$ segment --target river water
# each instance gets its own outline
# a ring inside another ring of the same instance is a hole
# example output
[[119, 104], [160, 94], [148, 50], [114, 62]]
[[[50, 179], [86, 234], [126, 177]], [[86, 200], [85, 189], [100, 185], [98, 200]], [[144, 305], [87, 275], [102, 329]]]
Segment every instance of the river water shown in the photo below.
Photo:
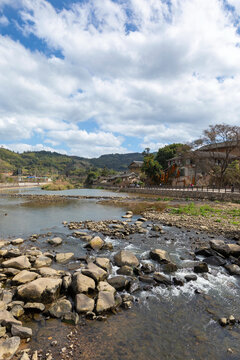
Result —
[[[30, 346], [34, 349], [51, 349], [55, 359], [61, 359], [59, 352], [62, 347], [66, 346], [67, 334], [76, 330], [77, 347], [73, 349], [73, 359], [96, 360], [143, 360], [164, 359], [175, 360], [221, 359], [240, 359], [240, 330], [239, 325], [223, 328], [218, 323], [219, 318], [233, 314], [236, 318], [240, 318], [240, 282], [235, 276], [229, 276], [223, 268], [211, 266], [208, 275], [199, 275], [197, 281], [187, 283], [181, 287], [172, 286], [167, 288], [158, 286], [150, 290], [143, 290], [134, 294], [135, 300], [132, 309], [124, 310], [117, 314], [108, 316], [107, 321], [100, 322], [88, 320], [75, 327], [53, 319], [47, 320], [40, 316], [27, 322], [27, 326], [31, 326], [33, 330], [33, 336]], [[57, 248], [58, 253], [72, 251], [79, 256], [87, 254], [82, 241], [71, 236], [71, 231], [62, 225], [62, 221], [121, 219], [126, 209], [97, 203], [97, 199], [73, 199], [59, 203], [47, 203], [30, 202], [25, 198], [0, 197], [0, 224], [1, 238], [22, 237], [26, 239], [33, 233], [43, 234], [50, 232], [63, 238], [63, 245]], [[101, 252], [101, 256], [112, 257], [118, 249], [128, 249], [132, 251], [143, 261], [148, 262], [147, 254], [150, 249], [159, 248], [167, 250], [179, 268], [175, 276], [182, 280], [186, 274], [192, 274], [193, 260], [190, 252], [194, 247], [194, 241], [209, 241], [208, 234], [171, 227], [163, 227], [166, 234], [156, 237], [152, 237], [151, 224], [145, 222], [147, 233], [134, 235], [127, 239], [104, 239], [112, 242], [114, 246], [114, 253]], [[99, 197], [108, 196], [116, 196], [118, 194], [101, 190], [83, 190], [58, 191], [56, 195], [87, 195]], [[45, 251], [49, 249], [44, 236], [30, 246], [37, 246]], [[32, 194], [44, 194], [41, 189], [22, 189], [18, 192]], [[50, 347], [51, 340], [58, 340], [58, 347]], [[138, 217], [134, 215], [133, 222]], [[69, 267], [75, 267], [70, 262]], [[120, 196], [128, 196], [121, 193]]]

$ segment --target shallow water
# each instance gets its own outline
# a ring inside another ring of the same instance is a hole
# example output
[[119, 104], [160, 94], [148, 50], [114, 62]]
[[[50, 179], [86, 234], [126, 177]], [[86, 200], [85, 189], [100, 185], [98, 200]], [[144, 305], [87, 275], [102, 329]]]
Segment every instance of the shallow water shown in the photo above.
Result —
[[[83, 321], [76, 327], [64, 324], [57, 320], [52, 319], [48, 320], [40, 316], [25, 324], [33, 328], [33, 338], [30, 345], [33, 349], [51, 350], [56, 360], [61, 359], [59, 352], [61, 348], [68, 345], [67, 334], [76, 329], [76, 346], [73, 350], [72, 359], [97, 360], [144, 360], [167, 359], [171, 360], [226, 359], [240, 359], [240, 332], [239, 325], [223, 328], [219, 325], [217, 320], [221, 317], [233, 314], [236, 318], [240, 318], [239, 302], [240, 298], [240, 283], [236, 277], [228, 275], [222, 267], [210, 267], [210, 272], [205, 276], [199, 275], [197, 281], [187, 283], [182, 287], [171, 287], [167, 288], [159, 286], [147, 291], [134, 292], [135, 300], [133, 308], [129, 310], [123, 310], [116, 315], [109, 315], [106, 322], [89, 321]], [[63, 220], [70, 221], [112, 219], [120, 219], [125, 209], [117, 207], [97, 204], [95, 200], [73, 200], [57, 204], [26, 205], [26, 199], [0, 198], [1, 211], [0, 216], [1, 237], [9, 237], [21, 236], [26, 238], [33, 233], [45, 233], [51, 231], [53, 235], [59, 235], [63, 237], [63, 245], [57, 248], [57, 252], [72, 251], [78, 256], [86, 254], [82, 241], [71, 236], [72, 232], [62, 225]], [[145, 223], [148, 234], [137, 234], [128, 239], [123, 240], [115, 239], [104, 239], [112, 242], [114, 246], [114, 253], [101, 252], [101, 256], [113, 256], [116, 251], [123, 248], [133, 251], [143, 261], [149, 261], [147, 257], [149, 249], [158, 248], [167, 250], [173, 259], [180, 267], [175, 276], [180, 279], [187, 274], [192, 274], [193, 260], [189, 251], [193, 250], [197, 239], [203, 242], [209, 240], [207, 234], [199, 234], [194, 231], [187, 231], [173, 227], [164, 227], [165, 234], [153, 238], [149, 223]], [[40, 238], [36, 243], [30, 244], [45, 250], [50, 249], [45, 237]], [[52, 340], [57, 340], [59, 344], [55, 347], [49, 346]], [[65, 268], [77, 267], [77, 263], [71, 263]], [[202, 294], [195, 294], [197, 289]], [[234, 353], [228, 352], [229, 347]], [[93, 194], [88, 189], [88, 195]]]

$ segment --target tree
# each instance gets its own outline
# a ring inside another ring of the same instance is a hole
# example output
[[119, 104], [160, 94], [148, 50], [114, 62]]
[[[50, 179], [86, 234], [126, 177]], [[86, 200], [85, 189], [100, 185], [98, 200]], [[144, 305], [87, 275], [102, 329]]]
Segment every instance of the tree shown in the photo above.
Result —
[[172, 143], [174, 144], [167, 145], [162, 148], [159, 149], [156, 155], [155, 160], [157, 160], [163, 169], [167, 169], [168, 165], [168, 160], [174, 157], [180, 152], [183, 150], [184, 145], [179, 143]]
[[240, 165], [238, 160], [235, 160], [229, 164], [227, 168], [225, 173], [224, 180], [225, 185], [229, 185], [230, 184], [238, 186], [240, 185]]
[[153, 154], [151, 154], [144, 157], [144, 161], [143, 163], [142, 170], [146, 175], [152, 184], [159, 184], [161, 180], [161, 172], [162, 168], [158, 161], [156, 160], [155, 159]]
[[210, 162], [212, 167], [213, 175], [216, 179], [217, 174], [219, 186], [222, 186], [223, 184], [225, 174], [227, 169], [229, 165], [234, 159], [234, 151], [240, 147], [240, 126], [233, 126], [225, 124], [217, 124], [215, 125], [210, 125], [209, 128], [203, 131], [203, 137], [197, 140], [192, 144], [201, 151], [208, 151], [210, 155], [211, 160]]

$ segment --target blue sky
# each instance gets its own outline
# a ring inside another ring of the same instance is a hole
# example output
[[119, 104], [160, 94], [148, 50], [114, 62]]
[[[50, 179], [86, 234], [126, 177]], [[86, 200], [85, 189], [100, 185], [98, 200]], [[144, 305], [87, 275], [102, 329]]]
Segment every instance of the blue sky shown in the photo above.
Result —
[[223, 123], [240, 125], [240, 37], [239, 32], [240, 0], [84, 0], [80, 1], [62, 0], [0, 0], [0, 144], [16, 151], [40, 150], [44, 149], [88, 157], [97, 157], [103, 154], [142, 151], [148, 146], [153, 151], [167, 144], [175, 142], [188, 142], [200, 136], [203, 130], [211, 124]]

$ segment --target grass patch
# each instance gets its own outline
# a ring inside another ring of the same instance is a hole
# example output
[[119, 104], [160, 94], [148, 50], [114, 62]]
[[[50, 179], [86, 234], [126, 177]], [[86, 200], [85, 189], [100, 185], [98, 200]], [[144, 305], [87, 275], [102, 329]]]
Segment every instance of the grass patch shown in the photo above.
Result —
[[55, 191], [65, 190], [74, 189], [75, 187], [71, 183], [67, 182], [52, 182], [54, 183], [47, 184], [42, 186], [42, 190]]
[[212, 215], [221, 213], [221, 210], [214, 208], [213, 208], [208, 205], [196, 206], [195, 203], [191, 202], [190, 204], [184, 206], [180, 206], [176, 208], [169, 208], [170, 212], [170, 213], [175, 214], [180, 214], [178, 215], [184, 214], [194, 216], [212, 216]]

